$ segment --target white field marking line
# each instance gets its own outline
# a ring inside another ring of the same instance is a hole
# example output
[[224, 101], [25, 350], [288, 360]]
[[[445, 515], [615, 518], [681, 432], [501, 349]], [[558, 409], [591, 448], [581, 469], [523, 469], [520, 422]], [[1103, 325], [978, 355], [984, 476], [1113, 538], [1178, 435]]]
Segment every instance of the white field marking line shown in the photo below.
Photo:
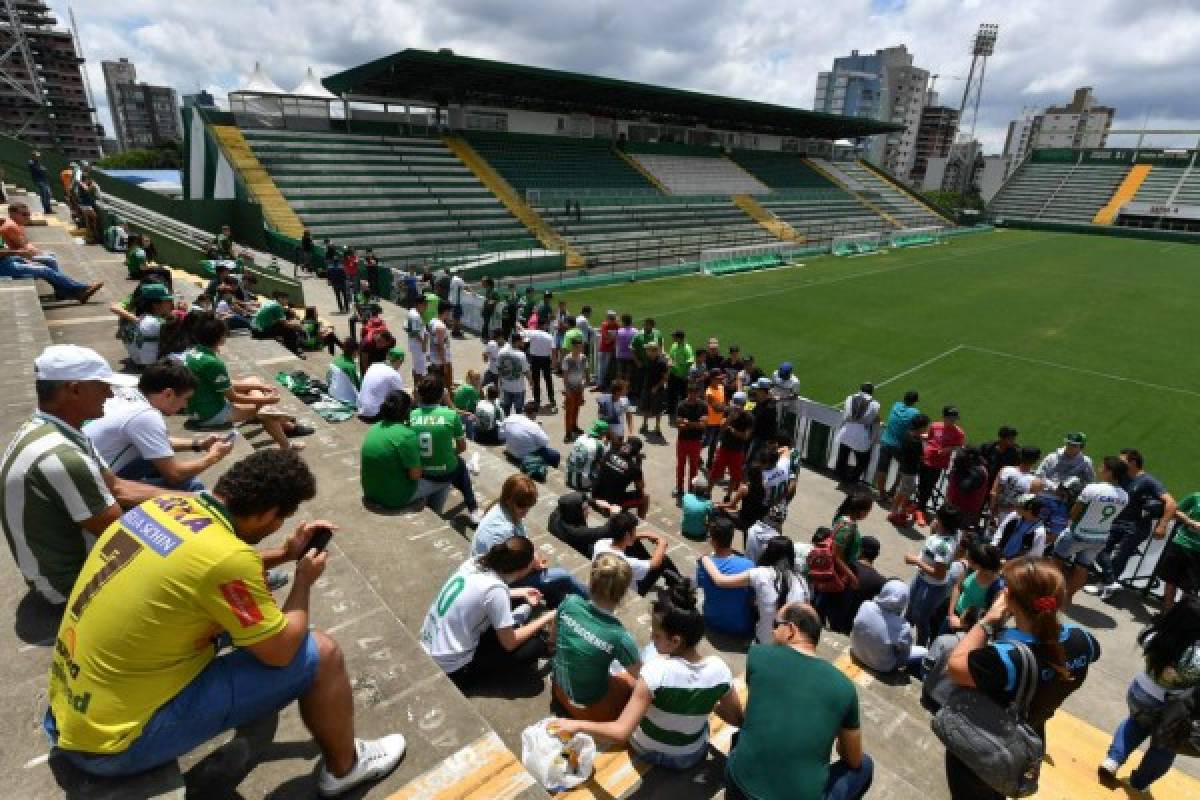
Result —
[[911, 262], [876, 270], [833, 277], [825, 280], [816, 280], [795, 286], [783, 287], [772, 290], [727, 299], [659, 312], [655, 314], [656, 319], [672, 315], [708, 308], [722, 306], [738, 302], [821, 286], [898, 271], [928, 264], [960, 258], [969, 258], [970, 255], [1011, 249], [1016, 247], [1044, 243], [1043, 237], [1026, 241], [1008, 242], [996, 247], [976, 250], [969, 254], [957, 254]]
[[877, 388], [885, 386], [953, 354], [959, 350], [964, 349], [964, 345], [960, 344], [948, 349], [897, 374], [881, 382], [874, 384]]
[[1152, 389], [1177, 393], [1193, 397], [1200, 397], [1200, 392], [1121, 376], [1046, 360], [1029, 357], [971, 345], [959, 345], [958, 347], [964, 349], [1038, 365], [1056, 368], [1077, 373], [1140, 386]]
[[359, 622], [383, 611], [388, 610], [385, 606], [380, 605], [370, 610], [329, 628], [324, 633], [331, 635], [335, 634]]

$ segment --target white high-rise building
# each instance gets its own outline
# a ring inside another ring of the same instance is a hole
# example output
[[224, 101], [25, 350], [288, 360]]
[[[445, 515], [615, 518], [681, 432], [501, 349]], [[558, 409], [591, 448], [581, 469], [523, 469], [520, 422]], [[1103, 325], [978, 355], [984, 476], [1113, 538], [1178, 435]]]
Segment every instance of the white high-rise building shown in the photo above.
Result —
[[878, 120], [903, 125], [904, 131], [872, 138], [866, 152], [868, 159], [907, 181], [916, 162], [918, 134], [929, 81], [929, 71], [913, 65], [913, 57], [903, 45], [878, 50], [872, 55], [863, 55], [853, 50], [851, 55], [835, 59], [832, 70], [819, 73], [814, 104], [814, 111]]
[[1096, 104], [1091, 87], [1081, 87], [1075, 91], [1071, 103], [1061, 107], [1049, 107], [1043, 110], [1026, 109], [1020, 118], [1010, 122], [1004, 153], [1008, 171], [1014, 170], [1032, 150], [1058, 148], [1082, 149], [1102, 148], [1106, 145], [1108, 132], [1116, 112], [1115, 108]]

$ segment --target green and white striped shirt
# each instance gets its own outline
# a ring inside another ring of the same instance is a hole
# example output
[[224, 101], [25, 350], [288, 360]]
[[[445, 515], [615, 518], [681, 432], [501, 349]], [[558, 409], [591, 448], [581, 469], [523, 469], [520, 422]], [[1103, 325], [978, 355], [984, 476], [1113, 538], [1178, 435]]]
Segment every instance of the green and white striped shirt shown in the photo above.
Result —
[[0, 504], [0, 518], [9, 547], [27, 583], [50, 603], [64, 604], [96, 537], [81, 527], [80, 523], [101, 513], [116, 502], [103, 479], [108, 467], [85, 434], [52, 415], [39, 411], [17, 431], [5, 452], [0, 470], [4, 491]]
[[631, 743], [636, 750], [657, 752], [675, 757], [686, 757], [704, 749], [707, 745], [708, 719], [717, 703], [731, 689], [733, 678], [729, 668], [720, 657], [710, 656], [695, 663], [676, 657], [661, 656], [647, 659], [639, 674], [653, 694], [652, 703], [633, 734]]

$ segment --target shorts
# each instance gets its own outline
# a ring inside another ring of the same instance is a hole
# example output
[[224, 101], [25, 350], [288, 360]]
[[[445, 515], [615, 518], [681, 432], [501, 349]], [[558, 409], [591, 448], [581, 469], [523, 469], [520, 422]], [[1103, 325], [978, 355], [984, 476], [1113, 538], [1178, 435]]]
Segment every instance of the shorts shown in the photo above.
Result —
[[231, 423], [233, 409], [232, 404], [227, 401], [222, 409], [210, 418], [203, 420], [196, 420], [195, 425], [202, 428], [226, 426]]
[[898, 475], [895, 487], [895, 494], [904, 497], [912, 496], [917, 490], [918, 474], [908, 474], [902, 473]]
[[1069, 564], [1088, 568], [1092, 566], [1097, 555], [1104, 550], [1106, 543], [1106, 537], [1082, 537], [1077, 532], [1069, 530], [1064, 532], [1055, 543], [1053, 551], [1054, 555]]
[[886, 444], [881, 443], [879, 448], [876, 468], [876, 472], [886, 474], [890, 468], [891, 462], [899, 456], [899, 448]]
[[[83, 772], [103, 777], [117, 777], [142, 772], [172, 761], [222, 733], [275, 713], [307, 693], [317, 676], [319, 657], [316, 639], [309, 633], [290, 664], [283, 667], [268, 667], [247, 650], [239, 649], [215, 659], [173, 698], [155, 712], [139, 735], [126, 750], [115, 754], [93, 754], [76, 751], [60, 750], [64, 757]], [[48, 709], [42, 724], [52, 746], [56, 746], [58, 738], [56, 721]]]
[[664, 391], [648, 388], [643, 391], [639, 405], [639, 412], [643, 415], [652, 415], [661, 413], [664, 403]]
[[1192, 550], [1180, 546], [1172, 540], [1165, 548], [1159, 559], [1156, 569], [1156, 575], [1161, 580], [1172, 584], [1186, 593], [1193, 593], [1200, 590], [1200, 551]]

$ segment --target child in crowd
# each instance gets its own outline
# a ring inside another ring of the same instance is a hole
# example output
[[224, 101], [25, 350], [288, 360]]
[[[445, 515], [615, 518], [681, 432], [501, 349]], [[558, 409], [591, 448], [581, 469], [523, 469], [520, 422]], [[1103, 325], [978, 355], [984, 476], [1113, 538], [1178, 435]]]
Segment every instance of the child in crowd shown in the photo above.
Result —
[[949, 610], [943, 632], [966, 631], [991, 607], [991, 602], [1003, 585], [999, 572], [1002, 566], [1002, 561], [997, 547], [970, 537], [965, 543], [965, 553], [966, 567], [965, 576], [955, 583], [950, 594]]
[[629, 401], [626, 395], [628, 385], [626, 380], [622, 379], [612, 381], [609, 391], [597, 394], [598, 418], [608, 424], [610, 439], [614, 445], [620, 445], [624, 440], [627, 429], [632, 429], [633, 423], [633, 415]]
[[850, 650], [853, 657], [866, 666], [880, 673], [890, 673], [907, 666], [910, 673], [919, 673], [921, 661], [927, 649], [914, 645], [914, 630], [904, 617], [909, 597], [909, 588], [902, 580], [892, 579], [886, 582], [875, 599], [864, 601], [854, 618], [850, 635]]
[[916, 567], [917, 571], [911, 585], [908, 619], [916, 628], [918, 644], [926, 646], [939, 626], [934, 619], [939, 607], [948, 595], [951, 578], [948, 574], [959, 545], [961, 513], [950, 504], [943, 504], [937, 512], [931, 532], [918, 555], [907, 554], [904, 559], [906, 564]]
[[692, 479], [689, 492], [683, 496], [681, 503], [682, 514], [681, 519], [681, 532], [685, 537], [694, 541], [703, 541], [707, 535], [708, 522], [714, 506], [710, 496], [709, 484], [703, 473], [697, 475]]

